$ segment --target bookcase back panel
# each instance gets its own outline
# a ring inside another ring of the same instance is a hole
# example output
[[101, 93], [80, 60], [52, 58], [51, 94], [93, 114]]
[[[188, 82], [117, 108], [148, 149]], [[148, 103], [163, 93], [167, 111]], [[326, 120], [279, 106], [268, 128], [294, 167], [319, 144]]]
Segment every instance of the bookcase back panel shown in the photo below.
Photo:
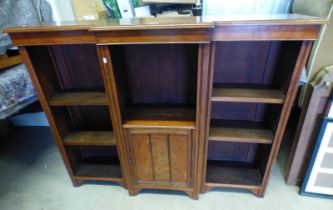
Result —
[[260, 122], [265, 120], [265, 113], [267, 109], [267, 105], [263, 104], [249, 103], [219, 103], [215, 102], [217, 103], [212, 103], [212, 108], [211, 119], [228, 120], [236, 120], [249, 121]]
[[197, 67], [198, 45], [188, 44], [167, 44], [163, 45], [137, 45], [115, 46], [110, 46], [114, 70], [116, 74], [116, 78], [121, 90], [126, 92], [122, 94], [125, 101], [130, 104], [174, 104], [194, 106], [196, 99]]
[[41, 85], [45, 95], [47, 98], [51, 97], [60, 91], [60, 87], [56, 71], [56, 68], [53, 62], [52, 55], [51, 55], [48, 47], [46, 46], [34, 46], [32, 47], [28, 47], [26, 48], [30, 59], [35, 71], [36, 76], [37, 75], [40, 85]]
[[61, 45], [39, 46], [27, 47], [28, 52], [40, 81], [46, 94], [52, 96], [61, 91], [80, 90], [104, 90], [104, 87], [96, 49], [96, 45], [86, 44], [79, 45]]
[[257, 148], [257, 144], [241, 143], [219, 142], [209, 142], [208, 147], [208, 160], [214, 160], [231, 161], [235, 161], [249, 163], [253, 163], [255, 160]]
[[95, 131], [113, 131], [112, 127], [108, 108], [105, 106], [71, 106], [69, 107], [54, 107], [53, 112], [56, 121], [59, 126], [66, 126], [67, 130], [74, 131], [82, 131], [86, 130]]
[[[217, 121], [228, 121], [230, 125], [226, 124], [221, 125], [224, 126], [242, 126], [242, 122], [249, 122], [265, 124], [270, 128], [275, 128], [275, 125], [279, 119], [282, 107], [281, 105], [277, 105], [256, 103], [229, 103], [213, 102], [211, 112], [211, 120]], [[231, 121], [236, 121], [239, 123], [232, 124], [231, 125]], [[273, 132], [276, 129], [272, 129]]]
[[56, 45], [50, 46], [51, 52], [52, 52], [55, 64], [59, 68], [57, 68], [60, 81], [63, 85], [63, 89], [103, 89], [104, 85], [102, 79], [101, 70], [99, 64], [96, 47], [95, 45], [86, 44], [84, 45]]
[[106, 157], [105, 160], [107, 163], [108, 159], [114, 158], [117, 159], [118, 155], [117, 148], [115, 147], [108, 147], [90, 146], [81, 146], [80, 149], [81, 156], [83, 159], [86, 158], [91, 158], [93, 163], [94, 161], [94, 157], [97, 162], [98, 158], [100, 162], [103, 162], [103, 158], [100, 158], [101, 157]]
[[235, 87], [239, 88], [244, 87], [255, 87], [259, 88], [266, 87], [277, 89], [282, 89], [284, 93], [289, 84], [295, 63], [301, 46], [301, 42], [289, 41], [240, 41], [236, 42], [216, 42], [216, 51], [214, 75], [214, 86], [231, 87]]
[[262, 83], [262, 77], [264, 74], [266, 69], [265, 68], [266, 61], [269, 51], [270, 42], [218, 42], [216, 45], [216, 54], [214, 76], [214, 83], [241, 83], [258, 84]]
[[104, 178], [111, 178], [115, 179], [119, 178], [119, 179], [123, 177], [116, 147], [111, 147], [89, 146], [71, 146], [66, 148], [69, 155], [70, 160], [73, 166], [74, 176], [79, 177], [93, 177], [93, 179]]

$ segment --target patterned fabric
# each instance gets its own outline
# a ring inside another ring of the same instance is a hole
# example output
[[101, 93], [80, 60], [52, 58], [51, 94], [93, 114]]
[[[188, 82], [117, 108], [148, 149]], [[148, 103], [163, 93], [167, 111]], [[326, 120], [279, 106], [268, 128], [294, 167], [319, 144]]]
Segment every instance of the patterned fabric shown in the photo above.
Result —
[[0, 55], [5, 53], [7, 49], [12, 47], [12, 44], [7, 34], [2, 33], [2, 29], [6, 27], [12, 27], [24, 25], [38, 24], [41, 22], [47, 22], [52, 21], [52, 12], [51, 8], [49, 4], [46, 0], [0, 0]]
[[37, 100], [37, 97], [33, 86], [29, 76], [24, 65], [22, 64], [6, 70], [0, 71], [0, 119], [3, 119], [15, 113], [24, 107], [32, 103]]
[[[23, 25], [37, 24], [41, 22], [47, 22], [52, 21], [52, 11], [49, 3], [45, 0], [0, 0], [0, 55], [5, 54], [6, 50], [12, 47], [12, 43], [8, 35], [9, 34], [2, 33], [2, 29], [6, 27], [11, 27]], [[28, 74], [24, 65], [22, 64], [9, 69], [0, 71], [0, 119], [3, 119], [15, 113], [21, 109], [37, 100], [37, 97]]]

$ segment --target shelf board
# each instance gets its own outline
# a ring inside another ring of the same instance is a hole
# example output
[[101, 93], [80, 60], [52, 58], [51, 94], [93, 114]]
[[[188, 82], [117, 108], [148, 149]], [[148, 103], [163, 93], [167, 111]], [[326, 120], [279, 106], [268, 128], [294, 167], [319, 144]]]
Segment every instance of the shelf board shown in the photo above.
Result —
[[244, 163], [243, 166], [227, 166], [221, 161], [208, 161], [207, 167], [206, 182], [211, 185], [216, 184], [217, 188], [219, 185], [224, 186], [222, 185], [229, 186], [227, 185], [234, 186], [239, 186], [243, 185], [250, 186], [260, 186], [262, 181], [262, 177], [259, 169], [251, 167]]
[[126, 114], [126, 120], [123, 126], [125, 128], [151, 127], [160, 128], [174, 127], [178, 128], [195, 129], [195, 109], [175, 108], [157, 108], [151, 107], [153, 108], [141, 108], [129, 109]]
[[89, 146], [87, 145], [102, 146], [111, 146], [116, 145], [116, 140], [113, 132], [94, 131], [89, 131], [87, 132], [71, 132], [67, 134], [64, 138], [64, 144], [67, 145], [84, 145]]
[[282, 91], [277, 90], [261, 89], [246, 89], [224, 88], [213, 88], [213, 91], [211, 100], [214, 102], [234, 102], [255, 103], [262, 103], [283, 104], [284, 102], [285, 96], [282, 92]]
[[272, 133], [269, 129], [261, 129], [235, 128], [215, 127], [211, 127], [208, 139], [210, 141], [223, 141], [236, 142], [251, 143], [272, 144], [273, 139], [274, 137]]
[[108, 105], [108, 102], [106, 93], [102, 92], [67, 92], [65, 93], [59, 93], [52, 97], [49, 101], [50, 106], [65, 106], [84, 105]]
[[120, 165], [116, 165], [98, 164], [89, 164], [83, 163], [77, 165], [74, 171], [74, 174], [75, 178], [81, 179], [94, 180], [98, 180], [121, 181], [122, 179], [122, 174]]
[[195, 122], [193, 121], [172, 121], [152, 120], [127, 120], [123, 125], [124, 128], [176, 128], [191, 129], [195, 129]]

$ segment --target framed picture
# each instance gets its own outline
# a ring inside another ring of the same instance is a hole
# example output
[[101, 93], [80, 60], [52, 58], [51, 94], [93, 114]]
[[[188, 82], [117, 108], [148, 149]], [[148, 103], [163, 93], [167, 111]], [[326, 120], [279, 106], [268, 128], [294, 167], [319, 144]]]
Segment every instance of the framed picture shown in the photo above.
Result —
[[333, 118], [325, 118], [318, 137], [312, 156], [307, 172], [301, 187], [300, 194], [303, 195], [333, 196]]

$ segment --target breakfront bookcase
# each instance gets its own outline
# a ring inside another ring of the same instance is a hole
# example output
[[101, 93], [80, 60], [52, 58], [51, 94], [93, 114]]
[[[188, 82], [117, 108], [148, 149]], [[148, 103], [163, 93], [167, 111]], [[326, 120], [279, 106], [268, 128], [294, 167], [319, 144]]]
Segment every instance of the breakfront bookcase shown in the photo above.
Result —
[[199, 194], [218, 187], [245, 189], [252, 191], [258, 197], [263, 197], [295, 97], [300, 75], [305, 66], [313, 41], [317, 39], [320, 28], [326, 21], [316, 18], [294, 14], [280, 15], [235, 18], [215, 17], [159, 18], [53, 23], [5, 29], [19, 49], [35, 86], [44, 111], [47, 116], [56, 142], [74, 186], [79, 186], [85, 180], [110, 181], [116, 182], [127, 188], [130, 195], [135, 195], [144, 189], [178, 190], [183, 191], [196, 200]]

